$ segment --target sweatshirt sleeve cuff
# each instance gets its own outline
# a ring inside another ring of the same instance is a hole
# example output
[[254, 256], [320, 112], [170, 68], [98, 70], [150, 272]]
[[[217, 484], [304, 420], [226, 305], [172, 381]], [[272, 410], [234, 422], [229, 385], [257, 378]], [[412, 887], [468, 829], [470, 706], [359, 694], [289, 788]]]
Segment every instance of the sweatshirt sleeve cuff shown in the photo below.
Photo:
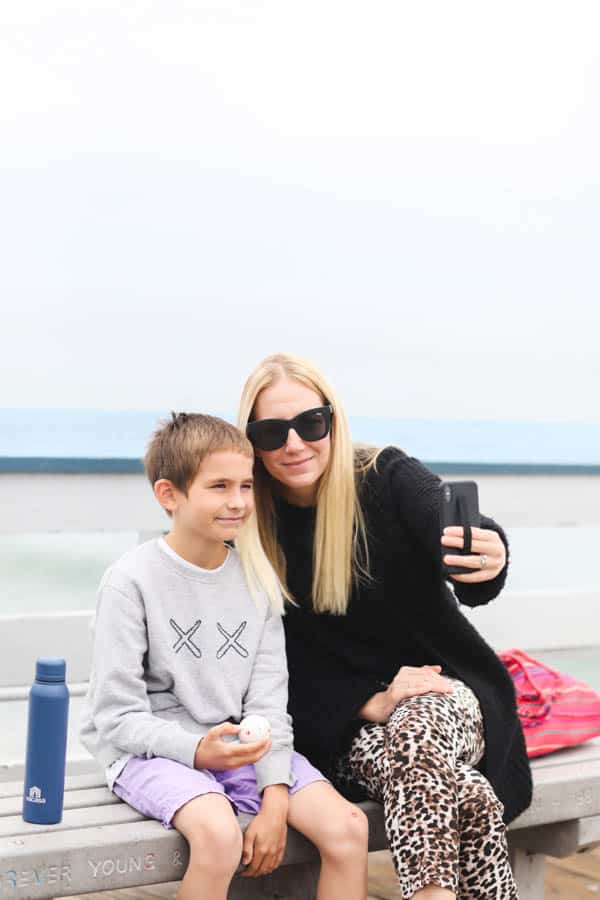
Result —
[[294, 785], [296, 780], [291, 768], [291, 764], [292, 750], [272, 750], [264, 757], [255, 764], [255, 768], [258, 791], [260, 795], [267, 786], [275, 784], [284, 784], [290, 787]]
[[155, 747], [152, 755], [157, 756], [164, 756], [189, 767], [193, 770], [196, 750], [202, 735], [192, 733], [181, 729], [181, 733], [176, 736], [172, 736], [167, 745], [161, 748]]

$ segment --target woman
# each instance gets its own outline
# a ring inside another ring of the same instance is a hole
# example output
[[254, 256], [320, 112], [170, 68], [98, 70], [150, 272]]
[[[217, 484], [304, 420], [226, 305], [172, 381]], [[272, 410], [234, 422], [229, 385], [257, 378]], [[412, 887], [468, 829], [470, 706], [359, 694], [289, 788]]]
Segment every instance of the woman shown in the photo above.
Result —
[[[250, 376], [243, 391], [239, 422], [255, 446], [256, 521], [239, 542], [242, 557], [251, 557], [259, 537], [287, 592], [286, 636], [290, 684], [289, 710], [293, 718], [296, 748], [355, 798], [357, 789], [384, 804], [386, 830], [403, 897], [430, 900], [455, 897], [509, 900], [518, 897], [508, 862], [504, 824], [517, 816], [531, 801], [531, 778], [511, 680], [501, 662], [459, 610], [456, 599], [470, 607], [486, 603], [498, 594], [506, 579], [507, 545], [503, 530], [488, 517], [472, 533], [472, 555], [457, 558], [452, 551], [463, 546], [462, 527], [452, 527], [439, 536], [439, 479], [423, 465], [396, 448], [353, 448], [343, 408], [321, 372], [305, 361], [287, 354], [266, 358]], [[452, 577], [454, 594], [447, 584], [441, 559], [449, 565], [463, 564], [472, 571]]]

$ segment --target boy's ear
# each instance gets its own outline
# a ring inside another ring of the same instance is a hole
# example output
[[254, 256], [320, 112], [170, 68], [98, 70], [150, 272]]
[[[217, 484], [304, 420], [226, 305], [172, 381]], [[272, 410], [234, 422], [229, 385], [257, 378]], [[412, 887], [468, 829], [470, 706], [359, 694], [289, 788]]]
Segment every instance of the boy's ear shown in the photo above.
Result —
[[177, 501], [176, 490], [172, 482], [167, 479], [159, 479], [154, 484], [153, 488], [155, 496], [162, 507], [168, 512], [173, 513], [177, 508]]

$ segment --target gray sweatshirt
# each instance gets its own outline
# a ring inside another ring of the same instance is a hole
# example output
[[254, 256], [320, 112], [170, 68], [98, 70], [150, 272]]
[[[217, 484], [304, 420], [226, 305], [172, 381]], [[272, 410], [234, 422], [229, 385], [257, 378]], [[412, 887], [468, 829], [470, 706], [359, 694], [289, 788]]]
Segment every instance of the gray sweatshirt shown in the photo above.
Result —
[[127, 553], [106, 571], [99, 589], [95, 628], [92, 672], [82, 720], [81, 742], [104, 768], [110, 789], [131, 756], [167, 757], [193, 768], [197, 744], [210, 728], [227, 720], [238, 722], [247, 714], [261, 714], [271, 723], [271, 750], [255, 764], [259, 792], [272, 783], [292, 785], [291, 760], [293, 741], [291, 720], [287, 712], [287, 669], [283, 628], [280, 616], [273, 613], [265, 597], [257, 604], [250, 594], [237, 551], [231, 549], [224, 564], [216, 570], [205, 570], [184, 561], [160, 538], [146, 542]]

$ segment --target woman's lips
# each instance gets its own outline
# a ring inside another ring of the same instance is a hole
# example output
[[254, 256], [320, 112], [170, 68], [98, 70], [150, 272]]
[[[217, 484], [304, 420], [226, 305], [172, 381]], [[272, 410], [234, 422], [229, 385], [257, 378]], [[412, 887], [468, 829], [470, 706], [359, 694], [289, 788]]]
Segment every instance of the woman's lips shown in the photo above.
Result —
[[312, 460], [312, 457], [295, 462], [283, 463], [284, 467], [292, 470], [301, 468]]

